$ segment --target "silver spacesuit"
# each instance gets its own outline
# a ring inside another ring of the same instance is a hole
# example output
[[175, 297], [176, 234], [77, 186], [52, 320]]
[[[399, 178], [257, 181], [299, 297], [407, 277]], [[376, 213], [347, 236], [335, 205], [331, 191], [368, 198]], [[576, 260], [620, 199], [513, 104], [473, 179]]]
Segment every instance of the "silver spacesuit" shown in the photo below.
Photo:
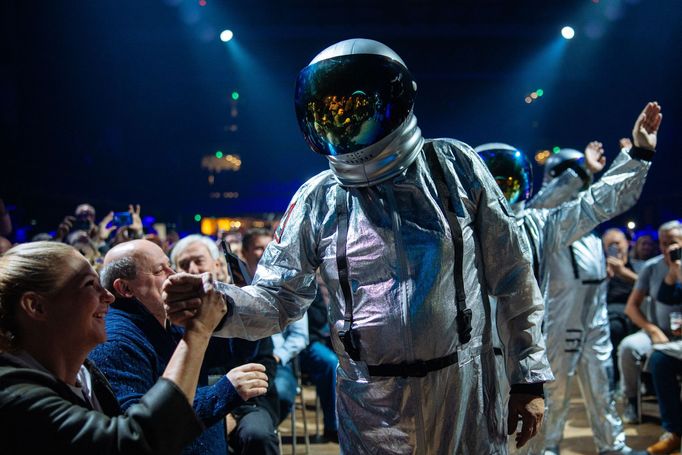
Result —
[[315, 272], [318, 268], [330, 294], [329, 317], [334, 348], [339, 357], [338, 394], [339, 440], [343, 454], [479, 454], [506, 453], [506, 424], [493, 408], [498, 386], [491, 340], [493, 329], [488, 294], [497, 296], [497, 328], [504, 347], [508, 380], [512, 384], [537, 384], [552, 379], [541, 334], [542, 300], [510, 209], [480, 158], [466, 144], [450, 139], [424, 141], [411, 108], [416, 86], [400, 57], [384, 45], [370, 40], [347, 40], [322, 51], [299, 75], [296, 92], [298, 120], [311, 149], [328, 156], [331, 169], [312, 178], [298, 190], [261, 260], [251, 287], [218, 286], [229, 300], [229, 313], [220, 335], [256, 339], [276, 332], [303, 315], [316, 293]]
[[[588, 275], [582, 260], [578, 266], [586, 279], [601, 272], [605, 274], [599, 238], [591, 234], [584, 237], [601, 223], [610, 219], [634, 205], [642, 189], [650, 165], [649, 161], [633, 158], [627, 150], [621, 152], [600, 180], [585, 191], [577, 192], [586, 186], [589, 176], [584, 169], [580, 169], [582, 177], [573, 169], [567, 168], [555, 178], [548, 179], [545, 186], [527, 206], [526, 201], [530, 193], [531, 167], [522, 152], [506, 144], [492, 143], [475, 147], [517, 214], [517, 221], [532, 253], [534, 270], [542, 290], [560, 288], [567, 293], [572, 290], [597, 287], [584, 284], [581, 279], [580, 286], [576, 285], [572, 265], [562, 270], [556, 259], [571, 249], [580, 249], [575, 258], [583, 257], [585, 246], [589, 241], [591, 256], [598, 258], [597, 270]], [[607, 351], [601, 338], [597, 344], [590, 337], [583, 345], [596, 352], [586, 352], [581, 361], [602, 365], [610, 353], [605, 301], [594, 304], [595, 293], [589, 296], [572, 294], [562, 301], [563, 306], [558, 307], [556, 299], [547, 302], [545, 330], [548, 350], [558, 358], [567, 358], [569, 350], [580, 348], [582, 335], [576, 332], [576, 328], [592, 327], [595, 320], [602, 324], [602, 318], [606, 319], [606, 340], [609, 344]], [[593, 384], [591, 380], [584, 391], [591, 391], [585, 401], [597, 406], [587, 408], [595, 411], [602, 407], [593, 428], [600, 450], [617, 450], [624, 447], [624, 438], [617, 431], [610, 440], [603, 434], [612, 430], [618, 417], [609, 398], [608, 377], [603, 377], [603, 383]], [[549, 447], [557, 446], [562, 434], [566, 408], [561, 419], [557, 418], [556, 390], [558, 385], [561, 390], [567, 386], [567, 369], [566, 365], [551, 363], [557, 383], [545, 383], [548, 411], [544, 427], [540, 433], [523, 452], [542, 454], [546, 442]], [[551, 446], [541, 437], [549, 431], [558, 432], [558, 437]], [[578, 351], [570, 356], [576, 364], [582, 354]], [[566, 344], [564, 337], [576, 339], [576, 346]], [[605, 375], [605, 367], [595, 368], [595, 374]], [[579, 158], [570, 151], [560, 157], [569, 156], [573, 159]], [[555, 206], [551, 209], [533, 208], [538, 205]], [[569, 273], [571, 277], [559, 276], [559, 271]], [[548, 172], [555, 170], [558, 163], [553, 163]], [[602, 440], [611, 441], [610, 445], [600, 444]], [[594, 333], [602, 334], [603, 325], [599, 325], [600, 329]], [[593, 371], [588, 368], [580, 367], [580, 371]], [[571, 375], [577, 365], [573, 364], [570, 369]], [[590, 321], [585, 324], [574, 321]]]
[[[562, 150], [555, 160], [546, 164], [545, 181], [561, 176], [562, 183], [542, 192], [528, 203], [528, 208], [554, 207], [566, 200], [572, 201], [560, 207], [561, 216], [547, 225], [545, 240], [566, 237], [550, 252], [546, 247], [540, 263], [540, 283], [546, 307], [544, 332], [551, 366], [556, 380], [545, 385], [547, 413], [541, 433], [528, 445], [531, 453], [558, 453], [558, 447], [562, 437], [568, 410], [571, 380], [576, 376], [586, 405], [595, 443], [600, 453], [631, 453], [626, 445], [621, 420], [615, 408], [615, 401], [609, 386], [612, 375], [611, 345], [606, 302], [605, 261], [601, 239], [592, 233], [576, 239], [580, 235], [633, 206], [640, 196], [650, 165], [650, 160], [637, 155], [634, 150], [621, 151], [609, 169], [598, 182], [576, 196], [577, 191], [589, 185], [590, 177], [581, 160], [581, 152]], [[562, 231], [580, 224], [580, 229], [572, 229], [574, 235], [569, 238]], [[576, 240], [569, 245], [567, 239]]]

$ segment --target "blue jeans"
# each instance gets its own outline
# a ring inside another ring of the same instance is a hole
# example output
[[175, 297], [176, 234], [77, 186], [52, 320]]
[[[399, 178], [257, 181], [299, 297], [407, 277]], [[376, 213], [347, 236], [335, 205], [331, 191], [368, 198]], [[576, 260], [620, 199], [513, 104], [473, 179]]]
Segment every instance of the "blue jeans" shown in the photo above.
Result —
[[291, 363], [284, 365], [278, 364], [274, 382], [279, 396], [280, 410], [280, 424], [289, 415], [291, 408], [295, 401], [297, 390], [297, 379], [294, 374], [291, 364]]
[[652, 375], [652, 380], [655, 389], [660, 411], [662, 424], [663, 428], [667, 431], [682, 437], [682, 405], [680, 401], [680, 385], [677, 377], [682, 373], [682, 360], [669, 356], [658, 351], [654, 350], [648, 363], [648, 368]]
[[302, 373], [307, 374], [311, 381], [315, 385], [323, 413], [324, 431], [337, 431], [338, 427], [337, 423], [336, 406], [336, 370], [338, 366], [338, 359], [335, 353], [323, 343], [316, 341], [311, 344], [299, 354], [299, 360]]

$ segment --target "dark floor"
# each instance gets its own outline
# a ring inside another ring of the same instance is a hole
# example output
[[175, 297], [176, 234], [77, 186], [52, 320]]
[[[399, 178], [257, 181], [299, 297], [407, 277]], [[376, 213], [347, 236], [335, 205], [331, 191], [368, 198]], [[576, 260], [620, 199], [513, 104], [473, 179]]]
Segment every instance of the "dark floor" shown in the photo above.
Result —
[[[562, 455], [575, 455], [596, 454], [591, 432], [588, 423], [582, 400], [575, 389], [564, 434], [564, 440], [562, 444]], [[628, 446], [637, 449], [644, 449], [649, 445], [657, 440], [662, 431], [659, 425], [659, 414], [657, 405], [653, 397], [645, 397], [642, 408], [644, 422], [639, 425], [625, 425]], [[306, 404], [306, 419], [311, 440], [309, 454], [318, 455], [339, 455], [339, 449], [337, 444], [315, 442], [315, 396], [314, 389], [306, 386], [304, 390], [304, 397]], [[286, 455], [293, 454], [291, 440], [291, 419], [287, 418], [280, 427], [280, 432], [282, 436], [282, 453]], [[305, 446], [303, 438], [303, 426], [300, 408], [297, 412], [297, 420], [296, 425], [298, 438], [296, 453], [305, 454]], [[321, 413], [320, 415], [319, 431], [322, 432]], [[619, 402], [618, 410], [622, 412], [622, 406]]]

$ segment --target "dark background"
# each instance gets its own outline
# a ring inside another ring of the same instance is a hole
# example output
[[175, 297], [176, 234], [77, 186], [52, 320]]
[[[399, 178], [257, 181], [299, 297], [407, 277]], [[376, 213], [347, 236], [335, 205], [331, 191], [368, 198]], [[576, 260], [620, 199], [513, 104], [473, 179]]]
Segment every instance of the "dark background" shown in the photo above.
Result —
[[[660, 101], [664, 114], [657, 155], [639, 204], [611, 224], [619, 225], [632, 218], [642, 227], [682, 216], [681, 137], [682, 4], [679, 0], [445, 1], [233, 1], [207, 0], [206, 7], [193, 0], [41, 1], [11, 0], [2, 2], [0, 58], [0, 196], [11, 208], [15, 227], [32, 231], [51, 230], [82, 201], [94, 204], [100, 217], [110, 210], [126, 210], [128, 203], [142, 203], [143, 214], [179, 224], [183, 230], [197, 230], [193, 215], [216, 216], [281, 213], [300, 184], [327, 166], [326, 159], [309, 151], [297, 127], [293, 106], [293, 89], [297, 73], [324, 47], [346, 38], [363, 37], [382, 41], [401, 55], [419, 84], [415, 111], [424, 137], [453, 137], [474, 145], [496, 141], [511, 143], [533, 156], [538, 150], [557, 146], [581, 149], [592, 139], [604, 141], [609, 160], [616, 155], [618, 138], [629, 135], [635, 118], [647, 100]], [[213, 187], [208, 187], [208, 172], [201, 168], [201, 158], [219, 150], [241, 156], [241, 171], [217, 173]], [[577, 35], [571, 42], [561, 39], [560, 28], [573, 25]], [[210, 199], [208, 194], [214, 191], [240, 193], [235, 199]], [[217, 39], [221, 29], [233, 29], [236, 38], [226, 44]], [[529, 106], [523, 97], [540, 87], [545, 95]], [[231, 92], [238, 91], [237, 117], [231, 117]], [[237, 133], [228, 131], [230, 124], [238, 125]], [[537, 184], [543, 168], [536, 167]]]

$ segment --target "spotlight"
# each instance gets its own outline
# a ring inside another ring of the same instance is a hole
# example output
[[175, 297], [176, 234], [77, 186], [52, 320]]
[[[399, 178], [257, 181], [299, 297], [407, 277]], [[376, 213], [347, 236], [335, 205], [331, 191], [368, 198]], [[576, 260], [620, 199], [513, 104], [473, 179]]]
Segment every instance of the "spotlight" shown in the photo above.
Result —
[[572, 39], [575, 35], [575, 32], [573, 28], [569, 26], [564, 26], [561, 31], [561, 35], [566, 39], [568, 40]]
[[220, 37], [221, 41], [226, 42], [230, 41], [233, 37], [234, 35], [232, 31], [230, 30], [225, 30], [220, 33]]
[[194, 220], [197, 222], [200, 222], [202, 218], [203, 217], [199, 214], [197, 214], [194, 216]]
[[636, 223], [634, 221], [631, 221], [627, 222], [627, 228], [630, 230], [634, 230], [636, 227]]

